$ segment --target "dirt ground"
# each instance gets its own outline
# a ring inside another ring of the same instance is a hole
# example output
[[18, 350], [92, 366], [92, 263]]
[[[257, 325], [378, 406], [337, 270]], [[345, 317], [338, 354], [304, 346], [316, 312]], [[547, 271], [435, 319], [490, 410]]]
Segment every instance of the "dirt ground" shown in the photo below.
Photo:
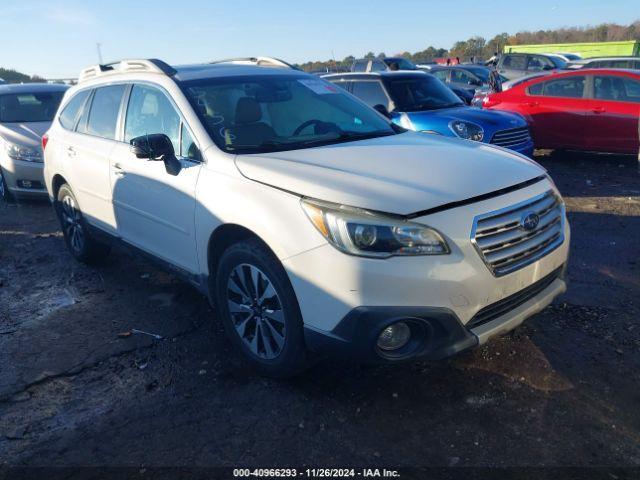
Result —
[[[569, 466], [640, 467], [640, 173], [636, 158], [569, 154], [537, 157], [551, 173], [567, 202], [573, 234], [568, 293], [513, 333], [448, 361], [387, 367], [356, 366], [325, 360], [294, 381], [279, 382], [260, 378], [238, 362], [204, 298], [191, 287], [124, 251], [113, 252], [107, 264], [93, 269], [77, 263], [67, 254], [52, 209], [47, 203], [0, 204], [0, 466], [240, 466], [244, 467], [293, 466]], [[141, 333], [119, 336], [134, 329], [157, 334], [160, 339]]]

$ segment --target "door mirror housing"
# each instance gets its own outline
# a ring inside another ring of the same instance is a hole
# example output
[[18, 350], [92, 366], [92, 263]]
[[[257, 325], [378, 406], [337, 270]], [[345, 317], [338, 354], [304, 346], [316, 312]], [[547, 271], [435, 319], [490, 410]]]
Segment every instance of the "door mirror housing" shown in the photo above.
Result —
[[130, 140], [130, 151], [138, 158], [152, 160], [165, 160], [166, 157], [175, 157], [175, 153], [172, 142], [166, 134], [149, 134], [136, 137]]
[[382, 104], [376, 104], [376, 105], [372, 107], [377, 111], [384, 116], [389, 119], [392, 117], [387, 107]]
[[182, 164], [176, 157], [172, 142], [168, 136], [164, 134], [149, 134], [133, 138], [130, 142], [130, 151], [138, 158], [154, 161], [162, 161], [164, 162], [167, 173], [174, 176], [178, 175], [182, 168]]

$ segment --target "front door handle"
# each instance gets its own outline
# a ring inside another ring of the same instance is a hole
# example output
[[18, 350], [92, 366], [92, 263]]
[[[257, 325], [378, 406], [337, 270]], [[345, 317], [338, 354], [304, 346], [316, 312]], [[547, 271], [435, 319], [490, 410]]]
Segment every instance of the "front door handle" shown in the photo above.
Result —
[[116, 163], [114, 166], [113, 170], [115, 175], [121, 177], [126, 175], [126, 171], [122, 168], [120, 164]]
[[74, 148], [70, 146], [67, 149], [67, 155], [70, 157], [74, 157], [76, 156], [76, 152]]

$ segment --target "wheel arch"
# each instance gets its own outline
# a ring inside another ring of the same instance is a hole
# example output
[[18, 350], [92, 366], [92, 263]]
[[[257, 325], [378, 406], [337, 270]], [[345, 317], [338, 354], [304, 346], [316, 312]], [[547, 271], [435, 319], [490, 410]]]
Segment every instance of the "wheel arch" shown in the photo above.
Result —
[[273, 249], [255, 232], [241, 225], [229, 223], [218, 226], [210, 235], [207, 247], [207, 258], [208, 286], [210, 290], [214, 284], [216, 273], [221, 256], [228, 247], [243, 240], [254, 239], [261, 243], [276, 258], [278, 258]]
[[61, 186], [68, 183], [64, 177], [60, 174], [55, 174], [52, 180], [52, 193], [54, 201], [58, 200], [57, 199], [58, 192]]

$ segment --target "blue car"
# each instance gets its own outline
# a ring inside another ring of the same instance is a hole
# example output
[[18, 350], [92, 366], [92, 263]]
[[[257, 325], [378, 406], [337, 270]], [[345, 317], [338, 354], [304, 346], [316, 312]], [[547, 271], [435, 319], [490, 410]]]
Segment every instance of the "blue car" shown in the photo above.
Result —
[[411, 130], [483, 142], [508, 148], [529, 157], [533, 155], [534, 146], [526, 120], [520, 114], [477, 109], [465, 105], [455, 93], [435, 77], [425, 72], [403, 71], [387, 71], [366, 73], [347, 73], [327, 75], [323, 78], [345, 89], [369, 105], [389, 117], [395, 123]]

